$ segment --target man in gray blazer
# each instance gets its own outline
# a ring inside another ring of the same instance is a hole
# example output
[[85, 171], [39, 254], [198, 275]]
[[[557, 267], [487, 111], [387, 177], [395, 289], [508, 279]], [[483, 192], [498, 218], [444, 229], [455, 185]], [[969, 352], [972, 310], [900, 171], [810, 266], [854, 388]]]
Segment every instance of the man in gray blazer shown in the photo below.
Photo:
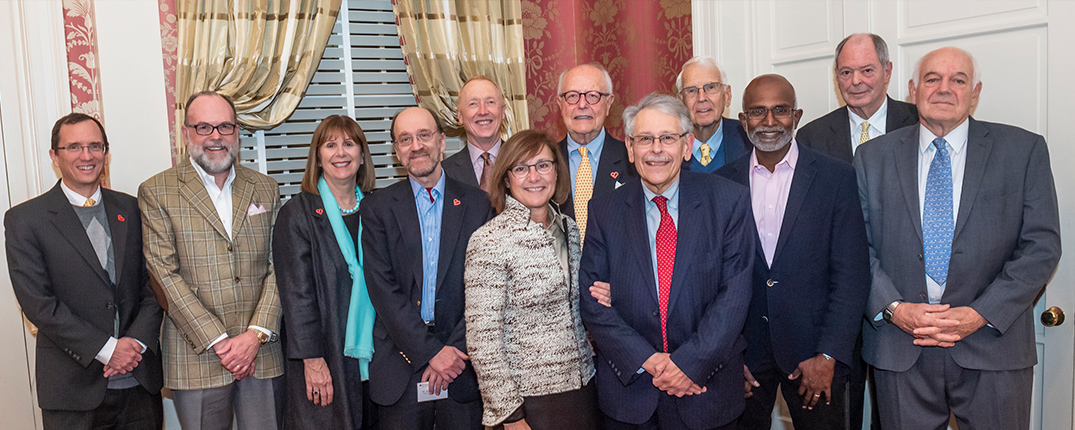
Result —
[[457, 103], [457, 120], [465, 129], [466, 143], [463, 149], [444, 160], [442, 164], [445, 173], [451, 178], [468, 185], [479, 187], [484, 191], [488, 191], [488, 181], [503, 141], [500, 134], [505, 120], [506, 102], [502, 91], [496, 83], [484, 76], [476, 76], [467, 80], [459, 92]]
[[873, 277], [864, 326], [864, 359], [874, 367], [880, 418], [884, 429], [944, 429], [952, 412], [960, 428], [1026, 429], [1029, 425], [1033, 370], [1036, 358], [1032, 317], [1033, 301], [1054, 272], [1061, 253], [1058, 208], [1047, 148], [1043, 137], [1012, 126], [976, 121], [968, 116], [981, 91], [978, 66], [970, 55], [957, 48], [940, 48], [919, 60], [908, 88], [918, 108], [920, 123], [879, 137], [860, 147], [854, 160], [867, 227]]

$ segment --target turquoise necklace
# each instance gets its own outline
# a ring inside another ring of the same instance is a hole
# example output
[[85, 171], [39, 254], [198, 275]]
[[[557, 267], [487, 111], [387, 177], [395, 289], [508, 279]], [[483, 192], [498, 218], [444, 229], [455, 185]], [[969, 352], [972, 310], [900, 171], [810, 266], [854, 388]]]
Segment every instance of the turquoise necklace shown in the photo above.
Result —
[[359, 205], [359, 195], [360, 191], [356, 184], [355, 190], [356, 202], [353, 207], [354, 208], [349, 209], [345, 209], [337, 203], [339, 210], [345, 215], [349, 215], [354, 213], [358, 209]]

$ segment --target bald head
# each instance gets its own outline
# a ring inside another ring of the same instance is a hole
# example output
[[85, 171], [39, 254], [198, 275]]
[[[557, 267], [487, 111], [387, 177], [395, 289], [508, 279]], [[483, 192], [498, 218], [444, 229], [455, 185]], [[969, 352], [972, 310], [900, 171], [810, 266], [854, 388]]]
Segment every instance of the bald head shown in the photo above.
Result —
[[797, 103], [795, 91], [792, 85], [787, 79], [780, 75], [776, 74], [761, 75], [753, 79], [744, 90], [743, 99], [743, 109], [746, 110], [754, 103], [756, 98], [773, 96], [777, 97], [785, 104], [793, 108], [797, 107]]

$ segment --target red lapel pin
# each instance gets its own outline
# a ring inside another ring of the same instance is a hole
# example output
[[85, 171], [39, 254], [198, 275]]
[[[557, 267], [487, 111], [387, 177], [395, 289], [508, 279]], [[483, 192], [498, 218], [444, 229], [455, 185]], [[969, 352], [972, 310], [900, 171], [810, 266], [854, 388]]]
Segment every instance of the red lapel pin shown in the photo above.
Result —
[[118, 215], [117, 217], [118, 221], [123, 222], [125, 221], [125, 219], [122, 215]]
[[613, 179], [617, 179], [619, 175], [619, 172], [614, 171], [610, 173], [610, 175]]
[[461, 203], [459, 199], [454, 199], [453, 202], [454, 206], [459, 206]]
[[324, 210], [320, 208], [319, 208], [314, 211], [319, 215], [323, 215], [324, 214]]

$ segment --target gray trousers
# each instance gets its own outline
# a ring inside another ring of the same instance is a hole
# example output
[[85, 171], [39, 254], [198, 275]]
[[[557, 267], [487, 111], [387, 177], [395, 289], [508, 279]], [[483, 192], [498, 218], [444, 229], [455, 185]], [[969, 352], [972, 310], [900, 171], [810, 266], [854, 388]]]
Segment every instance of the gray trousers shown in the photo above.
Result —
[[173, 390], [173, 397], [178, 418], [183, 430], [232, 430], [233, 419], [238, 425], [238, 430], [276, 430], [278, 426], [278, 411], [274, 383], [283, 378], [258, 379], [251, 376], [221, 387], [193, 390]]
[[925, 347], [914, 366], [903, 373], [874, 368], [878, 408], [882, 428], [886, 430], [912, 430], [947, 429], [950, 413], [954, 416], [961, 430], [983, 429], [1025, 429], [1029, 428], [1033, 377], [1033, 368], [1008, 371], [990, 371], [965, 369], [956, 364], [947, 349], [938, 347]]

